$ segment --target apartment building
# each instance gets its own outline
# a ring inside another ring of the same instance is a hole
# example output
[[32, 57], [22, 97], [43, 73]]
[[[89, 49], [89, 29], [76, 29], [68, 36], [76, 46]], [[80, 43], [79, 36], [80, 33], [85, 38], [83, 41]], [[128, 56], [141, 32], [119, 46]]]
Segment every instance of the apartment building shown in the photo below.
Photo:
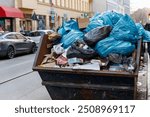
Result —
[[[18, 8], [24, 13], [24, 19], [19, 19], [16, 21], [17, 27], [17, 31], [22, 28], [22, 29], [27, 30], [35, 30], [40, 28], [39, 26], [39, 22], [43, 21], [43, 29], [52, 29], [52, 28], [56, 29], [61, 25], [63, 20], [66, 20], [72, 18], [84, 17], [88, 16], [89, 12], [91, 12], [89, 0], [16, 0], [15, 5]], [[33, 13], [34, 13], [34, 11], [37, 16], [37, 19], [39, 19], [35, 21], [31, 19]]]
[[[32, 30], [34, 30], [41, 29], [39, 26], [39, 24], [42, 20], [43, 25], [42, 29], [52, 29], [53, 28], [57, 29], [62, 23], [63, 20], [66, 20], [71, 18], [86, 17], [87, 17], [90, 12], [91, 12], [89, 0], [0, 0], [0, 6], [8, 7], [10, 8], [9, 10], [11, 11], [11, 8], [18, 10], [20, 13], [20, 15], [22, 11], [24, 18], [22, 17], [15, 17], [11, 18], [0, 16], [0, 23], [2, 23], [4, 25], [10, 25], [10, 26], [12, 29], [8, 31]], [[33, 13], [35, 13], [37, 17], [37, 20], [34, 20], [31, 18]]]
[[93, 0], [92, 5], [92, 10], [94, 13], [97, 12], [102, 12], [110, 10], [108, 11], [114, 11], [124, 14], [130, 14], [130, 0]]
[[[60, 26], [62, 25], [63, 20], [67, 20], [71, 18], [87, 17], [90, 16], [91, 13], [107, 11], [107, 10], [120, 12], [121, 13], [125, 13], [130, 14], [130, 0], [0, 0], [0, 6], [5, 6], [15, 8], [16, 10], [18, 9], [23, 13], [24, 17], [24, 18], [17, 16], [19, 17], [7, 18], [9, 17], [4, 18], [0, 16], [0, 23], [3, 23], [5, 26], [5, 28], [10, 27], [11, 27], [11, 31], [29, 30], [46, 29], [56, 29]], [[33, 13], [35, 13], [37, 17], [37, 20], [34, 20], [31, 18]], [[40, 23], [42, 22], [42, 27], [40, 27]]]
[[124, 0], [124, 10], [126, 14], [130, 14], [130, 0]]

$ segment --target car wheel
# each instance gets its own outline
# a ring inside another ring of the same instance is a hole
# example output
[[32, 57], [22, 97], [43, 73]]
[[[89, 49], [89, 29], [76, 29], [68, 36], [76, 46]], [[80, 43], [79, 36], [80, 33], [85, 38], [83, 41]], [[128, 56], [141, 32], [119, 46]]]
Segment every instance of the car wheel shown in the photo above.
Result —
[[35, 53], [37, 49], [36, 44], [33, 44], [31, 49], [31, 53]]
[[15, 51], [13, 47], [11, 46], [9, 46], [7, 50], [7, 58], [11, 59], [14, 58], [15, 54]]

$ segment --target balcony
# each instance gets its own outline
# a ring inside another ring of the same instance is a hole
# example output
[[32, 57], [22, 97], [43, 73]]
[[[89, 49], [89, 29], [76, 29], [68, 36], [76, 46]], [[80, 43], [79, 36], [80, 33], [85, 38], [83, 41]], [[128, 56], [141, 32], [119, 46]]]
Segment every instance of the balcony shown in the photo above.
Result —
[[17, 1], [18, 5], [18, 8], [29, 9], [36, 9], [37, 4], [37, 0], [19, 0]]

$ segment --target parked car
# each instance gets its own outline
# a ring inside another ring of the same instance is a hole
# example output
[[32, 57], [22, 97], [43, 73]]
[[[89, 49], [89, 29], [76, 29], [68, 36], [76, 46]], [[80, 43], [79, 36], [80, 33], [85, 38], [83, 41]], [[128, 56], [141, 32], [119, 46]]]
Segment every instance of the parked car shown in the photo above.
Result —
[[30, 32], [29, 37], [30, 38], [35, 41], [37, 45], [39, 45], [41, 37], [45, 34], [52, 33], [55, 31], [51, 30], [36, 30], [38, 31], [34, 31]]
[[25, 30], [21, 30], [20, 33], [25, 36], [29, 36], [31, 32], [32, 31]]
[[10, 32], [8, 33], [1, 33], [0, 36], [0, 55], [1, 57], [5, 57], [5, 56], [10, 59], [11, 59], [12, 57], [13, 59], [16, 54], [29, 53], [34, 53], [36, 50], [37, 49], [36, 44], [34, 41], [24, 36], [20, 33], [14, 32]]

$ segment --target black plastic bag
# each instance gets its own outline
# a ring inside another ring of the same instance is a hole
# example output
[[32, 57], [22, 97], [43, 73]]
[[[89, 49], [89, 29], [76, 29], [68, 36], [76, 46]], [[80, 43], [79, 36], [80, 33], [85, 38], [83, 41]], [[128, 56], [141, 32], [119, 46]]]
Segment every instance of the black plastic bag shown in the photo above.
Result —
[[111, 26], [104, 26], [102, 27], [98, 27], [90, 31], [84, 35], [84, 40], [87, 44], [88, 46], [93, 47], [97, 44], [96, 43], [103, 39], [104, 39], [109, 36], [110, 32], [111, 32], [112, 28]]
[[127, 57], [129, 58], [125, 57], [123, 59], [123, 65], [126, 71], [132, 73], [133, 73], [134, 69], [135, 71], [136, 65], [136, 64], [133, 58], [134, 57]]
[[79, 40], [77, 41], [68, 49], [67, 54], [67, 58], [76, 58], [74, 57], [78, 58], [87, 59], [91, 59], [97, 55], [97, 54], [94, 49], [93, 49], [86, 45], [84, 41]]
[[112, 62], [117, 64], [121, 64], [122, 63], [122, 59], [124, 59], [121, 57], [123, 56], [115, 53], [110, 53], [108, 57], [108, 60]]

